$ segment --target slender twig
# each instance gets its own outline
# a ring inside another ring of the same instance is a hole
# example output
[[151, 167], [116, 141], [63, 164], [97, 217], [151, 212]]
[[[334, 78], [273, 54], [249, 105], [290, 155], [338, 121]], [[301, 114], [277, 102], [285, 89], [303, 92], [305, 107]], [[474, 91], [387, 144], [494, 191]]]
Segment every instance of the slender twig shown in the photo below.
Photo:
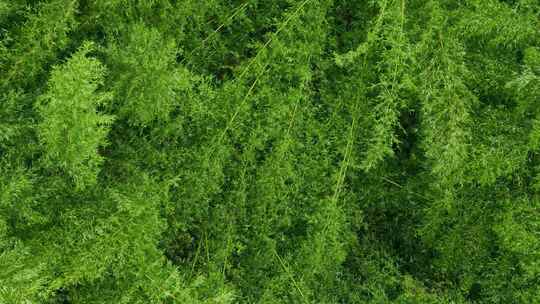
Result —
[[202, 242], [203, 238], [200, 238], [198, 244], [195, 256], [193, 261], [192, 266], [190, 270], [190, 274], [189, 277], [191, 278], [193, 274], [200, 251], [201, 245], [202, 247]]
[[208, 40], [212, 38], [225, 26], [230, 22], [248, 5], [249, 1], [246, 1], [234, 10], [232, 14], [226, 19], [226, 21], [221, 24], [201, 42], [201, 44], [197, 46], [197, 47], [190, 51], [189, 56], [185, 57], [184, 57], [180, 63], [184, 63], [188, 59], [186, 58], [192, 55], [192, 54], [204, 46]]
[[284, 270], [289, 276], [293, 284], [304, 301], [305, 303], [309, 303], [305, 297], [297, 282], [296, 281], [289, 268], [284, 262], [277, 252], [277, 249], [276, 251], [275, 247], [273, 251]]
[[[248, 91], [241, 101], [237, 106], [233, 114], [215, 143], [217, 144], [221, 143], [227, 132], [231, 127], [240, 111], [242, 106], [247, 100], [253, 91], [256, 85], [260, 78], [264, 74], [266, 66], [270, 63], [266, 62], [262, 69], [258, 74], [255, 80], [250, 87]], [[272, 41], [273, 37], [270, 37], [253, 58], [249, 61], [248, 65], [244, 68], [240, 75], [233, 81], [239, 81], [243, 79], [247, 72], [254, 63], [266, 48]], [[280, 26], [274, 34], [275, 36], [281, 32], [286, 26], [291, 19], [297, 15], [300, 11], [310, 0], [304, 0], [297, 8]], [[213, 152], [214, 148], [209, 151]]]
[[[405, 187], [401, 185], [394, 181], [393, 181], [388, 178], [383, 176], [381, 179], [401, 189], [404, 189]], [[434, 199], [431, 199], [423, 195], [416, 192], [412, 191], [408, 189], [406, 189], [409, 193], [413, 194], [419, 197], [429, 201]]]

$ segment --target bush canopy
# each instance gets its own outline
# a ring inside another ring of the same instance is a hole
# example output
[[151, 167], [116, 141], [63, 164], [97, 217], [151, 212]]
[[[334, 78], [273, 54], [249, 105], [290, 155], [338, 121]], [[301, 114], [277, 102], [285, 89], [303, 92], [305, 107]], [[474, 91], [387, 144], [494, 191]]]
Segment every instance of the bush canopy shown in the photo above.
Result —
[[540, 303], [540, 1], [533, 0], [0, 0], [0, 304], [268, 303], [386, 303], [405, 304]]

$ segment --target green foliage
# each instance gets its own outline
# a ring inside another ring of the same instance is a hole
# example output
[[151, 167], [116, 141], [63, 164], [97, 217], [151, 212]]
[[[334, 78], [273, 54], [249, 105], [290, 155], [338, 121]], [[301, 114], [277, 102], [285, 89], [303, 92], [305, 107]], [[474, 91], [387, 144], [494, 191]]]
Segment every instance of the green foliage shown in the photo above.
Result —
[[37, 112], [43, 118], [37, 127], [40, 139], [44, 144], [44, 161], [46, 167], [60, 168], [73, 178], [78, 188], [83, 188], [89, 185], [95, 184], [100, 165], [103, 161], [103, 157], [99, 155], [98, 149], [104, 146], [109, 126], [112, 121], [112, 116], [98, 113], [98, 108], [103, 105], [112, 98], [111, 94], [96, 91], [103, 82], [105, 74], [105, 67], [96, 59], [86, 57], [91, 50], [91, 44], [84, 44], [64, 65], [53, 68], [47, 92], [38, 98]]
[[540, 4], [534, 0], [440, 0], [387, 0], [171, 1], [0, 0], [0, 303], [332, 303], [472, 303], [536, 303], [540, 301], [540, 199]]
[[6, 23], [7, 31], [3, 36], [3, 41], [9, 46], [2, 57], [0, 62], [4, 76], [1, 83], [3, 89], [10, 86], [25, 85], [31, 83], [37, 75], [42, 77], [50, 63], [58, 59], [58, 52], [67, 47], [70, 41], [69, 34], [77, 25], [75, 17], [77, 6], [77, 1], [69, 1], [60, 0], [38, 3], [28, 11], [23, 9], [25, 4], [15, 1], [11, 10], [12, 16], [20, 11], [22, 16], [14, 19], [22, 19], [19, 24]]
[[173, 67], [175, 59], [175, 47], [173, 41], [162, 39], [160, 33], [154, 29], [149, 29], [139, 23], [128, 30], [128, 36], [122, 43], [111, 46], [109, 50], [116, 85], [115, 92], [120, 107], [117, 111], [122, 116], [127, 117], [133, 124], [146, 125], [155, 120], [168, 120], [168, 116], [174, 106], [175, 98], [175, 88], [180, 88], [182, 84], [180, 77]]

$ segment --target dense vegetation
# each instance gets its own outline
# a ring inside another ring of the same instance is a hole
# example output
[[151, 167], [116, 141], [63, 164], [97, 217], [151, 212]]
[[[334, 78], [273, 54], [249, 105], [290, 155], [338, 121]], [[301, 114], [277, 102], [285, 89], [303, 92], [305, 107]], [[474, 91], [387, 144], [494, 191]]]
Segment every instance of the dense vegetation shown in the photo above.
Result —
[[534, 0], [95, 0], [0, 0], [0, 303], [434, 303], [540, 303], [540, 1]]

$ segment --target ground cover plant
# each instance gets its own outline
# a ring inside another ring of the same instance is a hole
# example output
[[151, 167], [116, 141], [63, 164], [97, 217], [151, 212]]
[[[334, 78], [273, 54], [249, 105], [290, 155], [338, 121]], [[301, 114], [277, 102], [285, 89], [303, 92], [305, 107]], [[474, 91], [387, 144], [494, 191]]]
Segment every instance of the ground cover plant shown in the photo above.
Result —
[[540, 303], [540, 1], [533, 0], [0, 0], [0, 304], [59, 303], [438, 303]]

